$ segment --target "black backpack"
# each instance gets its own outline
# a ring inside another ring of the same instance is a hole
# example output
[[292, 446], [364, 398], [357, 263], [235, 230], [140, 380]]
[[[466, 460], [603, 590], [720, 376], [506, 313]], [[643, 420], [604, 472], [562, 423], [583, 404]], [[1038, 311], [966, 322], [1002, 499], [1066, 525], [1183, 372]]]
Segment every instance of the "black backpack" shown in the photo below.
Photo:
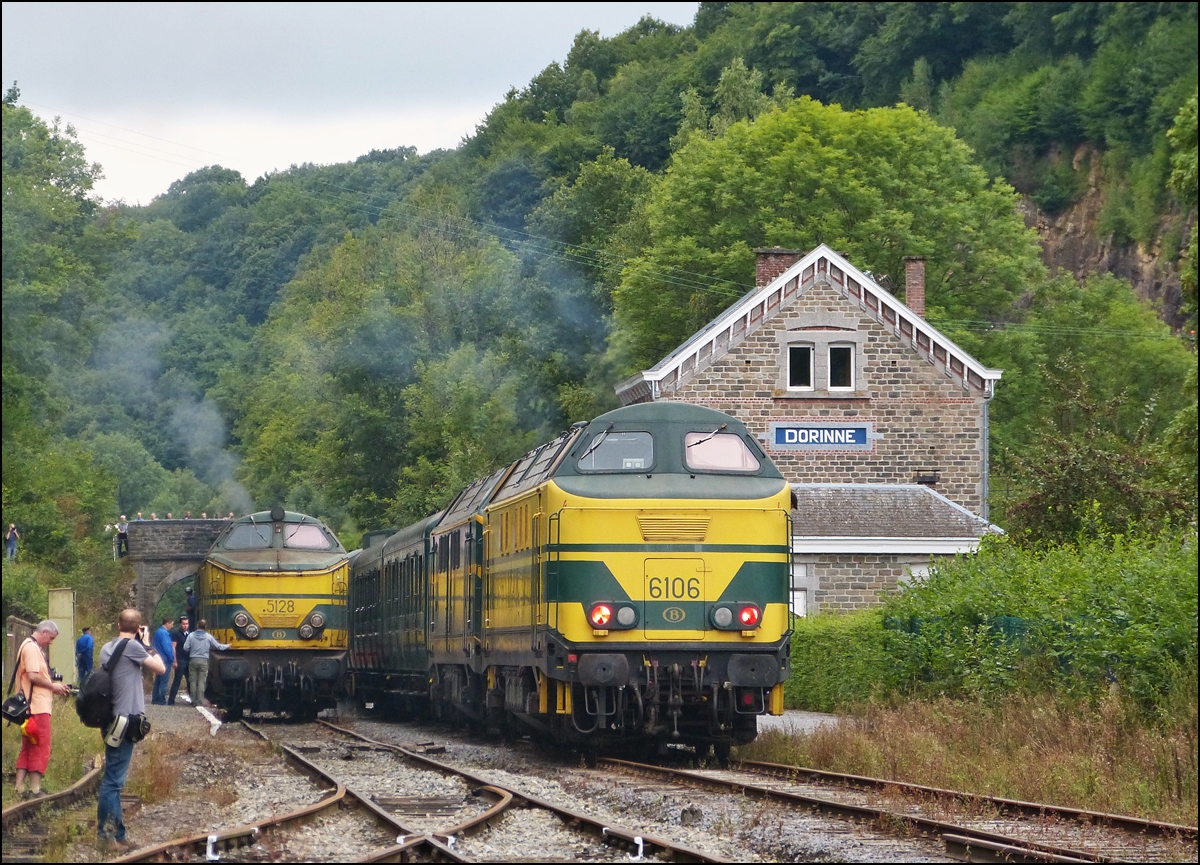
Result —
[[80, 720], [85, 727], [105, 729], [113, 720], [112, 702], [112, 684], [111, 673], [122, 656], [130, 638], [126, 638], [119, 643], [106, 663], [92, 673], [76, 696], [76, 710]]

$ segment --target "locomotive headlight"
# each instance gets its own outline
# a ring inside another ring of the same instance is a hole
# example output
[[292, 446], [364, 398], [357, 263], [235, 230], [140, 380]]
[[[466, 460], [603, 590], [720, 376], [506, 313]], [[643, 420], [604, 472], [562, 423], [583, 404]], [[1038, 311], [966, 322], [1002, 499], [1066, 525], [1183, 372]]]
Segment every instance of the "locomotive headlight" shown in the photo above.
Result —
[[628, 606], [623, 606], [617, 611], [616, 618], [618, 623], [625, 627], [630, 627], [635, 623], [637, 616], [636, 610], [632, 607]]
[[730, 608], [722, 606], [716, 608], [713, 612], [712, 616], [714, 624], [722, 628], [729, 627], [733, 620], [733, 612]]
[[249, 623], [249, 616], [244, 612], [238, 612], [233, 619], [234, 625], [240, 629], [246, 629]]
[[260, 632], [260, 629], [258, 625], [252, 622], [245, 626], [244, 630], [245, 636], [249, 639], [256, 639]]
[[606, 604], [597, 604], [591, 609], [590, 620], [595, 627], [602, 628], [608, 625], [612, 618], [612, 608]]
[[314, 630], [310, 623], [305, 622], [299, 627], [298, 632], [301, 639], [307, 640], [312, 638], [314, 634]]
[[325, 618], [323, 614], [319, 612], [314, 612], [309, 616], [309, 621], [314, 629], [320, 629], [324, 627], [325, 623]]
[[749, 605], [742, 607], [739, 613], [739, 620], [743, 628], [752, 628], [757, 626], [761, 616], [759, 608], [753, 605]]

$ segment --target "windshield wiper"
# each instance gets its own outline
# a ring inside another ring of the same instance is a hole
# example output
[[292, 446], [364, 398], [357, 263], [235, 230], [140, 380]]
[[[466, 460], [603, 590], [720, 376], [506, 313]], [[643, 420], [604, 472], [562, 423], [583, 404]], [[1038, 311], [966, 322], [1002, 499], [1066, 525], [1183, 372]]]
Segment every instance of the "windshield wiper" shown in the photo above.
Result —
[[590, 455], [604, 440], [615, 424], [611, 423], [606, 428], [593, 442], [585, 453], [580, 457], [579, 461], [580, 463]]
[[686, 445], [687, 448], [689, 448], [706, 442], [710, 440], [718, 434], [722, 430], [726, 428], [727, 424], [723, 423], [718, 427], [714, 431], [703, 438]]

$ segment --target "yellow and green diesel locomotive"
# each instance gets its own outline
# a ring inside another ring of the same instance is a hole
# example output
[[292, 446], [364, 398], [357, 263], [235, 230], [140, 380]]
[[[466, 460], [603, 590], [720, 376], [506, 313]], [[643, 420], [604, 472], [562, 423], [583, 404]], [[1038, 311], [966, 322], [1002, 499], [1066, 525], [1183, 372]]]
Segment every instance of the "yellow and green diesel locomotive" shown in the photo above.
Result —
[[788, 599], [792, 496], [784, 478], [739, 420], [711, 409], [668, 401], [621, 408], [575, 427], [461, 492], [447, 509], [362, 550], [355, 558], [351, 578], [351, 689], [364, 704], [420, 709], [489, 726], [519, 722], [568, 743], [679, 742], [723, 751], [754, 738], [760, 713], [781, 714], [789, 654], [790, 617]]
[[198, 591], [198, 616], [208, 622], [210, 633], [231, 649], [212, 652], [207, 694], [230, 717], [238, 717], [245, 711], [287, 713], [304, 717], [335, 704], [344, 691], [347, 660], [347, 629], [346, 600], [350, 558], [332, 531], [316, 518], [278, 508], [232, 520], [215, 542], [201, 568]]

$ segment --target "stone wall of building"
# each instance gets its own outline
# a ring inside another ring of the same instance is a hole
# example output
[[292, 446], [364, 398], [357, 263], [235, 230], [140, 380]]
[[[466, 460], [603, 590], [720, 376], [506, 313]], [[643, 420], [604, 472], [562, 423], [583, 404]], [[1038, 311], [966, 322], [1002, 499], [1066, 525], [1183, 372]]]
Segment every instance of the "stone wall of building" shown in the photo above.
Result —
[[[662, 390], [662, 398], [705, 405], [738, 417], [760, 439], [787, 479], [795, 482], [901, 484], [936, 479], [932, 488], [980, 516], [985, 508], [985, 397], [982, 390], [946, 374], [822, 279], [812, 285], [782, 300], [782, 308], [716, 359]], [[788, 391], [786, 378], [787, 344], [802, 341], [825, 347], [831, 341], [848, 341], [856, 346], [855, 391], [834, 392], [822, 386], [819, 368], [812, 392]], [[811, 423], [871, 423], [876, 437], [871, 450], [788, 450], [772, 448], [767, 441], [771, 422], [800, 421]]]
[[914, 556], [910, 554], [830, 554], [803, 557], [808, 569], [808, 608], [810, 616], [819, 612], [843, 612], [876, 607], [888, 596], [896, 593], [902, 585], [925, 576], [930, 560], [930, 556]]

